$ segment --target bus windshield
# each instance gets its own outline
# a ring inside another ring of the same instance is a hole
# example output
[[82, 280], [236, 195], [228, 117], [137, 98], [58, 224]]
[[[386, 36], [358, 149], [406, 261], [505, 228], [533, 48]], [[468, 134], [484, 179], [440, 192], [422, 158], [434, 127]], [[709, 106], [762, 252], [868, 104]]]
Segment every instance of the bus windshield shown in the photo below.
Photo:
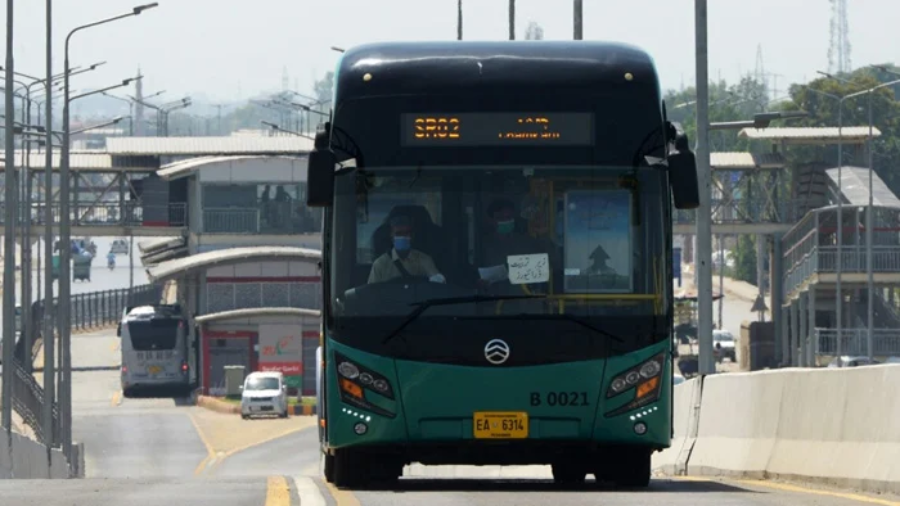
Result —
[[178, 336], [178, 329], [180, 320], [174, 319], [157, 319], [146, 321], [134, 321], [127, 324], [132, 347], [136, 351], [163, 350], [171, 350], [176, 347]]
[[[422, 167], [349, 169], [337, 175], [333, 230], [331, 306], [333, 317], [401, 317], [428, 300], [460, 297], [461, 303], [431, 308], [422, 315], [501, 317], [524, 314], [534, 315], [573, 314], [584, 316], [659, 315], [665, 306], [665, 223], [669, 205], [663, 175], [654, 168], [633, 169], [619, 166], [482, 166]], [[490, 296], [494, 302], [481, 304], [471, 297], [476, 294]]]

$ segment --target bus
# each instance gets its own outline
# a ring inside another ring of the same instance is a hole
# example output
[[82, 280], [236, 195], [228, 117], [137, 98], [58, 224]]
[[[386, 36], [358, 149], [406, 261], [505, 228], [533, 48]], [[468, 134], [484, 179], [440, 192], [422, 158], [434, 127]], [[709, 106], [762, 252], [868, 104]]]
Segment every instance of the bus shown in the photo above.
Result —
[[188, 359], [186, 318], [182, 313], [179, 305], [143, 305], [132, 307], [127, 307], [117, 333], [121, 338], [121, 387], [124, 396], [129, 397], [138, 389], [152, 387], [190, 388]]
[[680, 126], [668, 121], [652, 57], [630, 45], [593, 42], [453, 42], [369, 44], [345, 51], [337, 67], [331, 112], [317, 131], [309, 160], [307, 204], [324, 208], [322, 283], [324, 296], [318, 385], [320, 438], [325, 480], [341, 488], [392, 484], [407, 465], [549, 465], [556, 483], [581, 483], [590, 475], [599, 481], [637, 488], [649, 484], [652, 453], [669, 447], [672, 435], [673, 313], [672, 210], [699, 207], [696, 161]]

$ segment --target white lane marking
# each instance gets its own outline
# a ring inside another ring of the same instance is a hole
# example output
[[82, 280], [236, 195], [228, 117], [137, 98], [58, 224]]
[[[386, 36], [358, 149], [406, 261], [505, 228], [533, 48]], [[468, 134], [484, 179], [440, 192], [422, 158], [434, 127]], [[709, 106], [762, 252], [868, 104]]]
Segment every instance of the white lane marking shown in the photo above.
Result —
[[326, 506], [326, 501], [323, 495], [310, 476], [301, 476], [293, 478], [297, 489], [300, 500], [300, 504], [303, 506]]

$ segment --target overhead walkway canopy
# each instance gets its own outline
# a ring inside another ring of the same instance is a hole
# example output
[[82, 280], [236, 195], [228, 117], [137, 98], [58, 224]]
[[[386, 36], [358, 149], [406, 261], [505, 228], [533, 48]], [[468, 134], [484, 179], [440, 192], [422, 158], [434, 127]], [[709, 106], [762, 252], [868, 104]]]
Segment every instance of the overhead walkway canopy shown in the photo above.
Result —
[[[210, 167], [226, 167], [233, 171], [252, 171], [258, 169], [261, 164], [280, 164], [270, 170], [276, 170], [280, 173], [293, 173], [295, 181], [305, 181], [307, 177], [307, 171], [305, 157], [297, 156], [273, 155], [242, 155], [240, 156], [212, 156], [184, 159], [163, 166], [156, 174], [163, 179], [169, 181], [188, 177], [203, 169]], [[251, 164], [256, 161], [256, 165]]]
[[[869, 134], [869, 126], [855, 126], [842, 128], [832, 127], [774, 127], [758, 129], [754, 128], [744, 128], [739, 133], [739, 137], [755, 140], [766, 140], [783, 144], [800, 145], [816, 145], [829, 144], [841, 142], [845, 144], [863, 144], [867, 141]], [[872, 128], [872, 137], [878, 137], [882, 134], [878, 128]]]
[[711, 162], [711, 168], [714, 170], [733, 171], [750, 170], [778, 170], [784, 168], [786, 162], [780, 153], [767, 153], [757, 154], [746, 152], [710, 152]]
[[877, 173], [866, 168], [850, 166], [845, 166], [840, 169], [840, 181], [838, 178], [839, 168], [826, 169], [830, 185], [832, 200], [836, 202], [838, 187], [843, 197], [843, 203], [855, 206], [869, 206], [869, 177], [872, 176], [873, 202], [876, 206], [896, 207], [900, 208], [900, 200], [887, 186]]
[[107, 152], [113, 156], [176, 157], [259, 155], [292, 155], [309, 152], [314, 148], [313, 140], [302, 137], [292, 136], [232, 136], [230, 137], [120, 137], [107, 139]]
[[206, 323], [220, 321], [247, 320], [252, 320], [261, 318], [280, 317], [313, 317], [317, 318], [321, 316], [321, 311], [317, 310], [309, 309], [285, 307], [268, 307], [264, 308], [252, 308], [238, 309], [209, 314], [199, 315], [194, 320], [199, 323]]
[[[152, 172], [157, 169], [156, 165], [147, 163], [144, 159], [133, 157], [114, 157], [106, 151], [94, 151], [70, 152], [70, 169], [74, 172], [113, 173], [128, 172], [145, 173]], [[18, 168], [24, 166], [27, 159], [30, 169], [37, 171], [43, 170], [45, 166], [46, 153], [42, 151], [32, 150], [29, 157], [23, 150], [15, 150], [15, 163]], [[57, 172], [61, 166], [61, 156], [58, 150], [53, 152], [52, 159], [52, 169]], [[0, 149], [0, 173], [5, 169], [5, 152]]]
[[282, 261], [313, 261], [318, 262], [321, 258], [321, 251], [304, 248], [276, 246], [264, 246], [262, 247], [249, 247], [233, 248], [211, 251], [173, 260], [166, 261], [147, 269], [148, 278], [152, 282], [163, 282], [206, 270], [212, 267], [233, 265], [251, 262]]
[[167, 261], [185, 257], [189, 255], [187, 240], [184, 236], [181, 236], [138, 242], [138, 248], [141, 252], [141, 261], [146, 268]]

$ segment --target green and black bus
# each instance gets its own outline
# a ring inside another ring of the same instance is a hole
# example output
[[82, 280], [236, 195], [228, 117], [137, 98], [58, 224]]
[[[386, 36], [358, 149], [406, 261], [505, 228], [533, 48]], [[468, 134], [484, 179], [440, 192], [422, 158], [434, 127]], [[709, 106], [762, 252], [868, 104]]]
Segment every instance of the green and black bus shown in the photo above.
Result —
[[319, 355], [320, 436], [326, 480], [342, 488], [396, 481], [406, 464], [551, 465], [556, 482], [577, 483], [589, 476], [627, 486], [644, 486], [649, 482], [651, 453], [669, 447], [672, 434], [672, 209], [698, 207], [696, 163], [681, 129], [668, 121], [653, 60], [639, 48], [609, 42], [507, 42], [378, 43], [350, 49], [340, 57], [329, 121], [320, 126], [309, 160], [308, 205], [324, 207], [322, 340]]

